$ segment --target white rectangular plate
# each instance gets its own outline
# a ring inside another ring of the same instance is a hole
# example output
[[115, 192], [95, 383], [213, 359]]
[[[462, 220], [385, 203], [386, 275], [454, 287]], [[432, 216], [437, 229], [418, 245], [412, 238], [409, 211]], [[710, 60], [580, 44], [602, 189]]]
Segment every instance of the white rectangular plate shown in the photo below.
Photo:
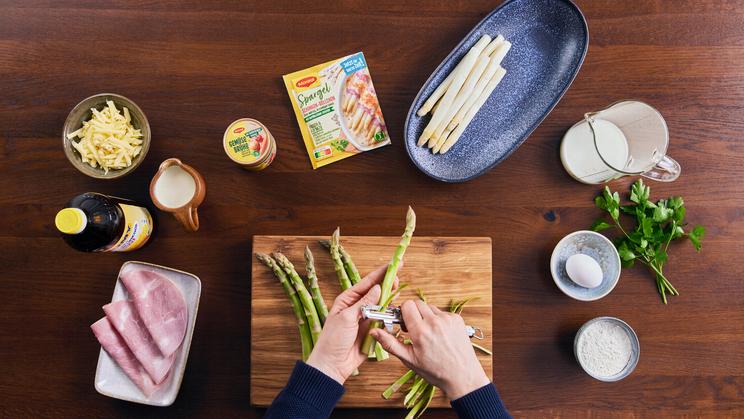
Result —
[[148, 399], [129, 378], [103, 348], [100, 350], [95, 378], [95, 387], [98, 392], [103, 395], [132, 402], [156, 406], [169, 406], [175, 401], [181, 385], [187, 361], [197, 314], [201, 290], [201, 283], [199, 278], [192, 274], [170, 268], [143, 262], [129, 261], [123, 264], [119, 272], [111, 302], [127, 299], [128, 295], [126, 289], [119, 279], [124, 271], [135, 268], [148, 270], [156, 272], [171, 280], [183, 294], [188, 310], [188, 318], [187, 331], [182, 344], [176, 355], [171, 371], [166, 379], [156, 391]]

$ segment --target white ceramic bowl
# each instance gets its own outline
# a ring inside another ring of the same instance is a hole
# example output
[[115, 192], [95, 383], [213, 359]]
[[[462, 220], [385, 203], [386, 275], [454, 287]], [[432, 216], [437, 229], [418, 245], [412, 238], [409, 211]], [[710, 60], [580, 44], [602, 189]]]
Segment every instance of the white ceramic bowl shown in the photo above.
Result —
[[[615, 247], [609, 239], [594, 231], [582, 230], [569, 234], [560, 240], [553, 251], [550, 262], [550, 270], [554, 281], [560, 290], [571, 298], [582, 301], [592, 301], [597, 300], [609, 294], [615, 287], [619, 279], [621, 271], [620, 257]], [[586, 254], [599, 263], [603, 273], [602, 281], [598, 287], [592, 288], [585, 288], [572, 281], [567, 274], [565, 266], [567, 258], [578, 253]]]

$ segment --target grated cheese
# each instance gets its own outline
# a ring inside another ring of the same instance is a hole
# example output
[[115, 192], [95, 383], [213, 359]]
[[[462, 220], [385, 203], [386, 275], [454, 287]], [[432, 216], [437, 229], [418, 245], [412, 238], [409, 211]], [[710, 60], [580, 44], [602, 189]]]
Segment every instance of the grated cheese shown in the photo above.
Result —
[[[113, 101], [107, 101], [107, 106], [100, 111], [91, 107], [92, 115], [90, 120], [83, 122], [81, 128], [67, 135], [72, 145], [79, 153], [83, 161], [93, 167], [101, 167], [106, 173], [110, 170], [118, 170], [131, 166], [133, 158], [141, 152], [143, 142], [141, 130], [133, 128], [128, 108], [123, 107], [123, 113], [118, 110]], [[80, 141], [75, 141], [76, 136]]]

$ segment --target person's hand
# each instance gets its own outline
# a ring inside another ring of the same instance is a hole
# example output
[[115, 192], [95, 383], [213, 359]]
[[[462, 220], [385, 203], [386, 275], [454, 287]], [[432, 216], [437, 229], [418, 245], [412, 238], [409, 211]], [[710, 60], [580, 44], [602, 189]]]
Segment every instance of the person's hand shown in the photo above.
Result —
[[443, 390], [450, 400], [455, 400], [485, 385], [490, 382], [477, 358], [465, 329], [466, 326], [461, 316], [440, 310], [421, 301], [409, 301], [403, 303], [401, 309], [404, 322], [412, 344], [406, 345], [396, 339], [393, 335], [381, 329], [375, 329], [370, 333], [382, 346], [385, 350], [399, 358], [403, 363], [427, 381]]
[[[388, 265], [384, 265], [369, 274], [357, 284], [340, 294], [335, 300], [323, 327], [321, 334], [308, 359], [307, 364], [321, 371], [341, 384], [367, 359], [367, 355], [361, 353], [359, 349], [368, 329], [369, 321], [359, 322], [362, 318], [361, 306], [377, 304], [381, 293], [380, 284], [384, 277]], [[397, 278], [392, 288], [397, 288]]]

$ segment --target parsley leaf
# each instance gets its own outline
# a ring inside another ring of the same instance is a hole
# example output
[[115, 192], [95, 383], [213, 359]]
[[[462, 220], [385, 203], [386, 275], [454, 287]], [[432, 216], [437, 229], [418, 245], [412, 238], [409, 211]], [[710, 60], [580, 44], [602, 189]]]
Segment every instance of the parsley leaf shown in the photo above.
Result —
[[[613, 192], [606, 186], [595, 200], [595, 206], [608, 213], [613, 222], [611, 223], [603, 219], [596, 220], [590, 228], [594, 231], [600, 231], [615, 227], [623, 234], [614, 239], [613, 242], [618, 251], [623, 267], [632, 267], [636, 260], [648, 266], [655, 276], [658, 290], [664, 303], [667, 304], [667, 295], [680, 295], [676, 289], [664, 275], [663, 268], [668, 259], [668, 249], [671, 241], [687, 236], [697, 251], [701, 250], [705, 229], [701, 226], [696, 226], [688, 234], [684, 231], [686, 211], [682, 197], [672, 197], [654, 202], [650, 200], [650, 187], [644, 184], [641, 178], [631, 186], [629, 197], [631, 204], [621, 205], [618, 192]], [[634, 229], [626, 231], [620, 222], [620, 213], [636, 218]]]
[[608, 229], [613, 227], [613, 225], [609, 223], [602, 219], [597, 219], [591, 227], [591, 230], [596, 232]]
[[701, 250], [702, 246], [701, 242], [705, 233], [705, 228], [699, 225], [695, 227], [689, 234], [689, 238], [698, 252]]

